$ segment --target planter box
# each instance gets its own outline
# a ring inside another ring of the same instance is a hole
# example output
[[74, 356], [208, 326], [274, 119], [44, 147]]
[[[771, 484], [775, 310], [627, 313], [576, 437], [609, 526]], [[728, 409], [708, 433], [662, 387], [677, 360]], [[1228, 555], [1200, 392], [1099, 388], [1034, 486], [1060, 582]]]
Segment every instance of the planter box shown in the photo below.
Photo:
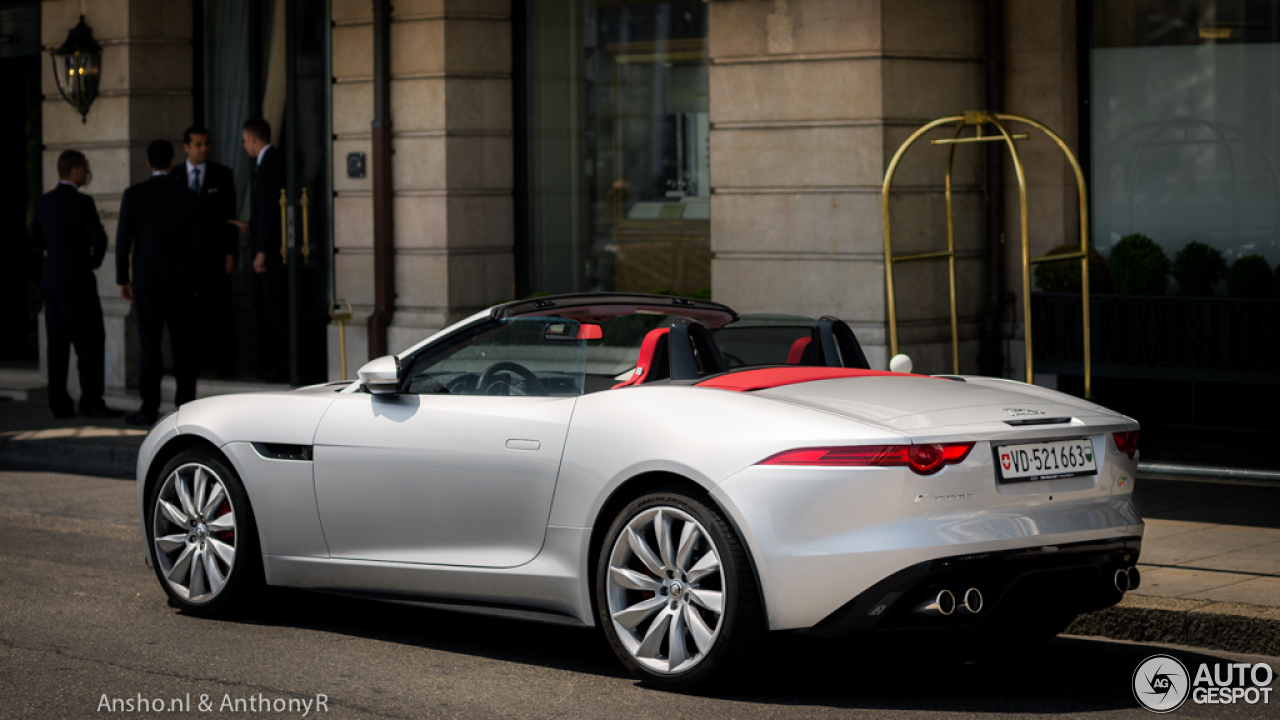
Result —
[[[1280, 385], [1280, 299], [1255, 300], [1220, 297], [1144, 296], [1095, 294], [1091, 295], [1092, 369], [1094, 376], [1206, 382]], [[1080, 376], [1083, 372], [1081, 295], [1068, 293], [1032, 293], [1033, 350], [1036, 372]]]

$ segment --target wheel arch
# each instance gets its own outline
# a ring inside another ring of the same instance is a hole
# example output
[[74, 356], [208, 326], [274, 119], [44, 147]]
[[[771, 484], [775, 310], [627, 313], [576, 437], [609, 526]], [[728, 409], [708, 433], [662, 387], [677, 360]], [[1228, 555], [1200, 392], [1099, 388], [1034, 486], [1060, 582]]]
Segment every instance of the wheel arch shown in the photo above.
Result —
[[595, 590], [597, 579], [597, 566], [609, 528], [618, 514], [627, 504], [649, 492], [663, 488], [673, 488], [686, 490], [717, 510], [736, 533], [746, 552], [762, 610], [767, 618], [767, 601], [755, 555], [735, 516], [717, 500], [707, 488], [689, 477], [670, 471], [647, 471], [634, 476], [619, 484], [602, 504], [591, 525], [592, 529], [588, 545], [586, 576], [592, 622], [597, 619], [599, 611], [598, 597]]
[[160, 478], [160, 473], [171, 460], [183, 452], [198, 447], [203, 447], [214, 453], [228, 467], [238, 471], [230, 459], [208, 438], [194, 434], [177, 434], [155, 451], [143, 477], [143, 484], [140, 495], [142, 507], [142, 532], [148, 566], [153, 566], [155, 559], [152, 544], [149, 538], [147, 510], [153, 488]]

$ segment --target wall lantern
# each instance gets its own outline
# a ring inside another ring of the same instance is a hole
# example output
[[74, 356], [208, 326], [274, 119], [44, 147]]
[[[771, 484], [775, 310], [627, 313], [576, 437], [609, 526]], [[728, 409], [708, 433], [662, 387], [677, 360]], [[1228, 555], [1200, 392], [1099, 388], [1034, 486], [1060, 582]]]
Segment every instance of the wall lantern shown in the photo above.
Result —
[[80, 112], [84, 124], [90, 106], [97, 97], [101, 70], [102, 48], [93, 38], [91, 29], [87, 26], [82, 14], [79, 23], [70, 31], [63, 45], [50, 51], [55, 79], [62, 97]]

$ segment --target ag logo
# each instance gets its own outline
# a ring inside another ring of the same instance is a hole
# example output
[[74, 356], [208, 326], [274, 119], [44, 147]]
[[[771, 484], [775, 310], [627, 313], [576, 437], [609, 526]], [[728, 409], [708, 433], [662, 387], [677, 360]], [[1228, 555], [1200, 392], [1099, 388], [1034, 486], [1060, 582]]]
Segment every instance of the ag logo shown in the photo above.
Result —
[[1134, 696], [1144, 708], [1157, 713], [1166, 713], [1178, 709], [1188, 697], [1190, 688], [1190, 678], [1184, 665], [1172, 656], [1160, 654], [1149, 657], [1140, 664], [1133, 675], [1132, 686]]

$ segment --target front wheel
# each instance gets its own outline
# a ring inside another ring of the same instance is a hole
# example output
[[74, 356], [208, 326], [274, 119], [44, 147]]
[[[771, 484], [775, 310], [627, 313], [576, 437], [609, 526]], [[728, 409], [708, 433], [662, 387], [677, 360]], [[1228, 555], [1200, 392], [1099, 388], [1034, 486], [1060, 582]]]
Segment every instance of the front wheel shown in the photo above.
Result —
[[217, 454], [208, 449], [197, 448], [181, 453], [166, 464], [150, 494], [148, 538], [153, 554], [155, 570], [163, 588], [178, 607], [197, 615], [215, 615], [245, 603], [262, 584], [261, 560], [254, 517], [241, 481]]
[[754, 576], [741, 541], [720, 513], [707, 501], [677, 488], [652, 492], [633, 501], [617, 515], [606, 538], [597, 567], [596, 590], [599, 619], [612, 648], [626, 667], [643, 682], [666, 689], [682, 689], [727, 677], [729, 668], [743, 659], [765, 627]]

